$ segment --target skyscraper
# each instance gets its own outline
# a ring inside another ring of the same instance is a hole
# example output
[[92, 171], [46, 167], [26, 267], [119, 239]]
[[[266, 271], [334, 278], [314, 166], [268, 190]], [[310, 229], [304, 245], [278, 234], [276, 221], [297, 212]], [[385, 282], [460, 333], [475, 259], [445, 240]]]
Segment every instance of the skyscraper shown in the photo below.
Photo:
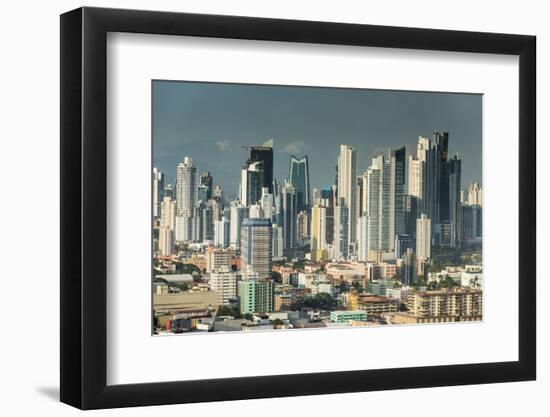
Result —
[[282, 188], [281, 192], [282, 196], [282, 222], [280, 226], [283, 228], [284, 249], [286, 250], [295, 249], [297, 238], [296, 234], [297, 228], [297, 197], [295, 188], [290, 183], [286, 183]]
[[423, 260], [430, 259], [431, 255], [431, 221], [424, 213], [417, 219], [416, 242], [416, 254], [417, 258]]
[[357, 261], [364, 262], [368, 261], [369, 245], [368, 224], [368, 217], [366, 214], [358, 217], [357, 234], [357, 239], [358, 243], [357, 252]]
[[173, 252], [174, 244], [174, 231], [169, 228], [170, 227], [165, 225], [160, 227], [159, 232], [159, 256], [171, 256]]
[[272, 266], [272, 222], [268, 219], [259, 218], [261, 219], [244, 219], [241, 228], [241, 260], [242, 268], [248, 267], [250, 271], [258, 274], [259, 279], [267, 279], [271, 278]]
[[419, 212], [424, 214], [431, 219], [438, 219], [439, 215], [438, 201], [439, 197], [438, 181], [439, 175], [439, 165], [437, 162], [437, 152], [430, 139], [425, 137], [419, 137], [417, 148], [417, 157], [422, 165], [422, 194], [420, 202], [421, 204]]
[[403, 254], [410, 248], [414, 251], [415, 243], [414, 245], [414, 240], [411, 235], [405, 234], [399, 234], [401, 235], [396, 235], [395, 240], [395, 258], [402, 258]]
[[242, 206], [238, 201], [234, 201], [231, 205], [230, 212], [230, 245], [235, 249], [240, 250], [241, 238], [241, 229], [242, 221], [249, 216], [249, 211], [248, 207]]
[[173, 184], [165, 184], [164, 187], [164, 197], [169, 197], [173, 199], [175, 198], [175, 195], [174, 188]]
[[423, 176], [423, 164], [421, 160], [414, 156], [410, 154], [408, 162], [408, 181], [407, 194], [416, 197], [420, 200], [422, 198]]
[[282, 228], [276, 224], [272, 224], [272, 254], [273, 258], [282, 258], [284, 254], [283, 250], [284, 246], [283, 237], [283, 233]]
[[222, 217], [222, 219], [218, 221], [215, 221], [214, 226], [214, 245], [220, 247], [225, 247], [229, 246], [230, 236], [230, 221], [226, 217]]
[[404, 195], [404, 209], [405, 229], [405, 233], [413, 237], [414, 238], [416, 231], [416, 222], [418, 215], [418, 204], [419, 198], [415, 196], [411, 195]]
[[210, 173], [211, 172], [203, 172], [205, 173], [201, 174], [200, 181], [200, 187], [203, 187], [204, 191], [204, 200], [202, 201], [206, 201], [211, 198], [212, 198], [213, 192], [213, 179]]
[[310, 189], [309, 170], [308, 157], [306, 156], [300, 159], [292, 155], [290, 158], [289, 179], [290, 184], [295, 188], [297, 196], [297, 206], [298, 210], [306, 210], [310, 205]]
[[478, 205], [462, 205], [461, 210], [461, 230], [461, 236], [463, 241], [477, 240], [482, 238], [482, 207]]
[[199, 223], [197, 217], [198, 189], [198, 184], [197, 169], [193, 164], [191, 157], [185, 157], [183, 161], [177, 166], [176, 185], [176, 240], [183, 241], [191, 241], [198, 240], [198, 235]]
[[[405, 233], [406, 227], [405, 223], [404, 208], [405, 182], [405, 160], [406, 148], [403, 147], [398, 149], [390, 150], [389, 154], [390, 174], [390, 195], [389, 199], [390, 225], [389, 238], [393, 241], [396, 235]], [[390, 250], [393, 250], [393, 243], [390, 242]]]
[[159, 171], [157, 167], [154, 167], [152, 175], [153, 185], [153, 217], [158, 218], [160, 215], [160, 205], [163, 200], [164, 194], [164, 174]]
[[439, 221], [441, 222], [450, 220], [449, 215], [450, 215], [449, 208], [449, 175], [448, 146], [449, 136], [448, 132], [434, 132], [433, 138], [437, 151], [437, 161], [439, 165], [439, 176], [438, 180], [439, 194]]
[[329, 188], [324, 188], [320, 190], [320, 194], [319, 196], [321, 204], [327, 207], [333, 206], [334, 198], [334, 188], [332, 187], [327, 187]]
[[255, 204], [261, 200], [264, 177], [264, 171], [263, 162], [259, 161], [253, 162], [249, 161], [242, 167], [241, 172], [240, 199], [243, 205], [248, 206]]
[[326, 207], [315, 205], [311, 209], [311, 246], [312, 260], [317, 261], [326, 259], [327, 251], [327, 245], [326, 234], [327, 230]]
[[461, 188], [461, 160], [456, 156], [449, 160], [449, 220], [451, 224], [451, 246], [454, 247], [460, 246], [461, 239], [461, 232], [462, 228], [461, 223], [461, 200], [460, 196]]
[[176, 185], [176, 201], [177, 215], [185, 215], [189, 216], [192, 215], [197, 206], [197, 192], [198, 188], [197, 167], [193, 165], [192, 157], [185, 157], [183, 161], [177, 166]]
[[481, 207], [482, 205], [483, 196], [482, 189], [479, 183], [475, 182], [473, 182], [469, 184], [466, 195], [467, 198], [465, 204], [472, 205], [477, 205]]
[[423, 137], [419, 137], [417, 152], [417, 159], [422, 162], [422, 189], [421, 206], [420, 211], [425, 214], [432, 221], [432, 225], [436, 225], [442, 222], [449, 221], [450, 212], [449, 209], [449, 173], [448, 148], [449, 136], [448, 132], [434, 132], [432, 140]]
[[337, 190], [338, 194], [337, 202], [347, 207], [349, 211], [348, 234], [350, 245], [355, 245], [356, 239], [357, 215], [357, 209], [356, 168], [356, 152], [352, 146], [342, 144], [340, 147], [340, 152], [337, 165]]
[[339, 260], [347, 260], [349, 257], [349, 241], [348, 237], [349, 227], [349, 211], [348, 207], [341, 205], [337, 205], [334, 209], [334, 243], [333, 247], [334, 251], [334, 259]]
[[262, 187], [262, 194], [260, 202], [260, 206], [262, 210], [263, 217], [272, 220], [275, 213], [274, 200], [273, 195], [269, 191], [268, 187]]
[[387, 159], [381, 155], [374, 158], [371, 165], [363, 175], [361, 183], [362, 191], [361, 190], [362, 202], [361, 207], [363, 211], [362, 215], [366, 217], [366, 232], [362, 234], [362, 240], [368, 239], [368, 249], [383, 252], [394, 252], [395, 236], [406, 232], [405, 201], [404, 187], [405, 181], [405, 147], [390, 151]]
[[212, 241], [214, 240], [214, 223], [212, 207], [208, 204], [202, 204], [199, 210], [200, 215], [199, 230], [199, 239], [201, 242]]
[[405, 252], [402, 255], [402, 260], [401, 264], [400, 273], [401, 282], [405, 285], [409, 286], [414, 284], [417, 280], [417, 271], [416, 258], [412, 248], [407, 248]]
[[[260, 184], [260, 188], [265, 187], [269, 189], [269, 193], [273, 194], [273, 139], [271, 139], [259, 146], [244, 146], [249, 152], [249, 156], [246, 165], [250, 165], [259, 162], [262, 168]], [[243, 203], [245, 202], [241, 199]]]
[[310, 225], [309, 221], [310, 217], [309, 215], [309, 211], [303, 210], [298, 213], [297, 218], [297, 244], [300, 246], [304, 246], [309, 243], [310, 231]]
[[165, 196], [160, 206], [160, 225], [161, 227], [165, 226], [169, 227], [170, 230], [174, 231], [175, 229], [176, 204], [176, 202], [169, 197]]
[[363, 175], [362, 185], [364, 189], [362, 193], [363, 201], [363, 210], [361, 223], [360, 227], [362, 231], [360, 237], [362, 241], [358, 244], [362, 249], [362, 257], [365, 261], [369, 250], [375, 250], [377, 251], [384, 250], [381, 238], [381, 231], [382, 179], [383, 157], [379, 156], [372, 159], [372, 164]]

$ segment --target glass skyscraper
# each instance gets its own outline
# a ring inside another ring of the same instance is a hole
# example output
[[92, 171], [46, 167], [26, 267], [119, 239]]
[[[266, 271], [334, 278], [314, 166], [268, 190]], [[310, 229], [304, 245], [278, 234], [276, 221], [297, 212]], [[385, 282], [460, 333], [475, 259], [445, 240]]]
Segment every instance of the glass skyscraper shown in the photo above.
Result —
[[290, 183], [296, 189], [298, 210], [306, 210], [310, 205], [310, 192], [309, 169], [308, 157], [306, 156], [300, 159], [292, 155], [290, 158], [289, 179]]

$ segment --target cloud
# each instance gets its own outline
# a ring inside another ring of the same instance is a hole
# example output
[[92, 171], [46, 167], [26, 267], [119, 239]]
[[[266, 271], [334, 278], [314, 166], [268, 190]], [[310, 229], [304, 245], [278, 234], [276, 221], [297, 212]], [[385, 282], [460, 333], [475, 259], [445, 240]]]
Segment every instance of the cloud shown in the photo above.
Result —
[[295, 155], [304, 154], [305, 152], [311, 148], [311, 146], [307, 144], [302, 141], [295, 141], [286, 145], [281, 151], [281, 152]]
[[220, 140], [216, 142], [217, 145], [219, 150], [223, 152], [229, 152], [233, 150], [233, 145], [231, 141], [229, 140], [223, 139], [225, 140]]

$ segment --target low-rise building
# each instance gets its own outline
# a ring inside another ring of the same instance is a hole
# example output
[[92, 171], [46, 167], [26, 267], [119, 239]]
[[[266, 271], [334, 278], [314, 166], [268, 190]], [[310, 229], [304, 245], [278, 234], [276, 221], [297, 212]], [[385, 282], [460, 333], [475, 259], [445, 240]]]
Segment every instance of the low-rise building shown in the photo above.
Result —
[[292, 296], [289, 294], [277, 294], [274, 298], [274, 310], [277, 311], [283, 311], [288, 310], [291, 308], [292, 304]]
[[158, 312], [163, 312], [171, 314], [175, 314], [189, 310], [206, 310], [211, 309], [216, 310], [219, 305], [217, 292], [211, 291], [183, 291], [176, 293], [169, 293], [153, 294], [153, 307]]
[[382, 280], [368, 282], [366, 287], [367, 292], [374, 295], [381, 296], [385, 297], [388, 289], [394, 288], [399, 281], [387, 279], [380, 279]]
[[368, 316], [365, 311], [357, 310], [339, 310], [330, 312], [330, 318], [331, 322], [336, 323], [347, 323], [353, 321], [367, 321]]
[[241, 314], [249, 314], [259, 312], [270, 312], [274, 310], [274, 285], [271, 280], [251, 279], [246, 279], [238, 283], [238, 293], [240, 305], [240, 310]]
[[369, 315], [380, 315], [384, 313], [397, 312], [400, 302], [398, 299], [393, 299], [381, 296], [377, 296], [372, 294], [360, 294], [351, 292], [348, 298], [348, 308], [351, 310], [359, 310], [364, 311]]
[[407, 300], [407, 307], [410, 314], [414, 316], [427, 318], [446, 317], [455, 317], [453, 321], [476, 320], [481, 320], [482, 314], [482, 302], [483, 304], [482, 290], [474, 288], [451, 288], [432, 291], [416, 291], [409, 294]]

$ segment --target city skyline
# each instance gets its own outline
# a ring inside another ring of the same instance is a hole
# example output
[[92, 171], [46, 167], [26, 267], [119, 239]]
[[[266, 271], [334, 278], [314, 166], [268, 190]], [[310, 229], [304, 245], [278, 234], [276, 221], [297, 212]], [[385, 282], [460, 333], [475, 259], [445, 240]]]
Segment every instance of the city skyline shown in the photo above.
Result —
[[351, 143], [357, 152], [357, 173], [362, 174], [370, 166], [372, 158], [384, 153], [391, 147], [406, 146], [406, 157], [416, 153], [416, 146], [419, 136], [431, 137], [434, 131], [452, 131], [449, 156], [457, 154], [463, 161], [463, 183], [477, 182], [482, 185], [481, 160], [481, 95], [352, 89], [159, 81], [153, 81], [153, 165], [165, 174], [167, 183], [173, 183], [175, 178], [174, 167], [188, 154], [192, 153], [200, 174], [208, 171], [230, 199], [236, 197], [238, 190], [234, 172], [245, 162], [247, 153], [245, 146], [258, 145], [269, 139], [273, 140], [273, 176], [281, 182], [289, 178], [291, 159], [309, 157], [310, 188], [322, 189], [332, 184], [338, 152], [333, 143]]
[[[228, 141], [215, 143], [226, 158], [213, 151], [205, 157], [200, 144], [173, 142], [174, 166], [152, 166], [153, 216], [152, 241], [153, 333], [248, 331], [329, 327], [343, 327], [478, 321], [482, 319], [482, 222], [483, 188], [480, 179], [465, 171], [472, 151], [451, 129], [435, 130], [428, 136], [417, 131], [415, 144], [389, 141], [369, 158], [362, 156], [372, 143], [346, 137], [353, 131], [340, 125], [341, 136], [326, 143], [318, 136], [308, 136], [299, 150], [287, 147], [285, 156], [272, 138], [265, 141], [254, 138], [237, 149], [246, 156], [231, 160], [232, 146]], [[315, 103], [294, 117], [304, 119], [298, 131], [315, 120], [319, 128], [334, 129], [333, 123], [357, 104], [353, 100], [323, 117]], [[300, 99], [313, 93], [338, 102], [338, 95], [366, 96], [363, 90], [301, 89]], [[269, 130], [269, 123], [255, 121], [255, 114], [246, 114], [222, 128], [230, 130], [246, 121], [262, 130]], [[289, 104], [299, 89], [270, 87], [274, 96], [284, 96]], [[400, 106], [395, 105], [384, 111], [388, 122]], [[268, 115], [280, 127], [288, 120], [278, 120], [279, 110]], [[389, 94], [394, 101], [397, 92], [366, 92], [368, 96]], [[205, 89], [205, 98], [214, 108], [218, 102]], [[316, 166], [322, 167], [322, 174], [312, 175]], [[166, 177], [175, 171], [175, 183]], [[205, 119], [192, 120], [206, 127]], [[219, 118], [212, 118], [210, 125], [220, 123]], [[480, 112], [470, 123], [481, 118]], [[473, 171], [482, 173], [480, 165]], [[227, 108], [224, 117], [233, 112]]]

